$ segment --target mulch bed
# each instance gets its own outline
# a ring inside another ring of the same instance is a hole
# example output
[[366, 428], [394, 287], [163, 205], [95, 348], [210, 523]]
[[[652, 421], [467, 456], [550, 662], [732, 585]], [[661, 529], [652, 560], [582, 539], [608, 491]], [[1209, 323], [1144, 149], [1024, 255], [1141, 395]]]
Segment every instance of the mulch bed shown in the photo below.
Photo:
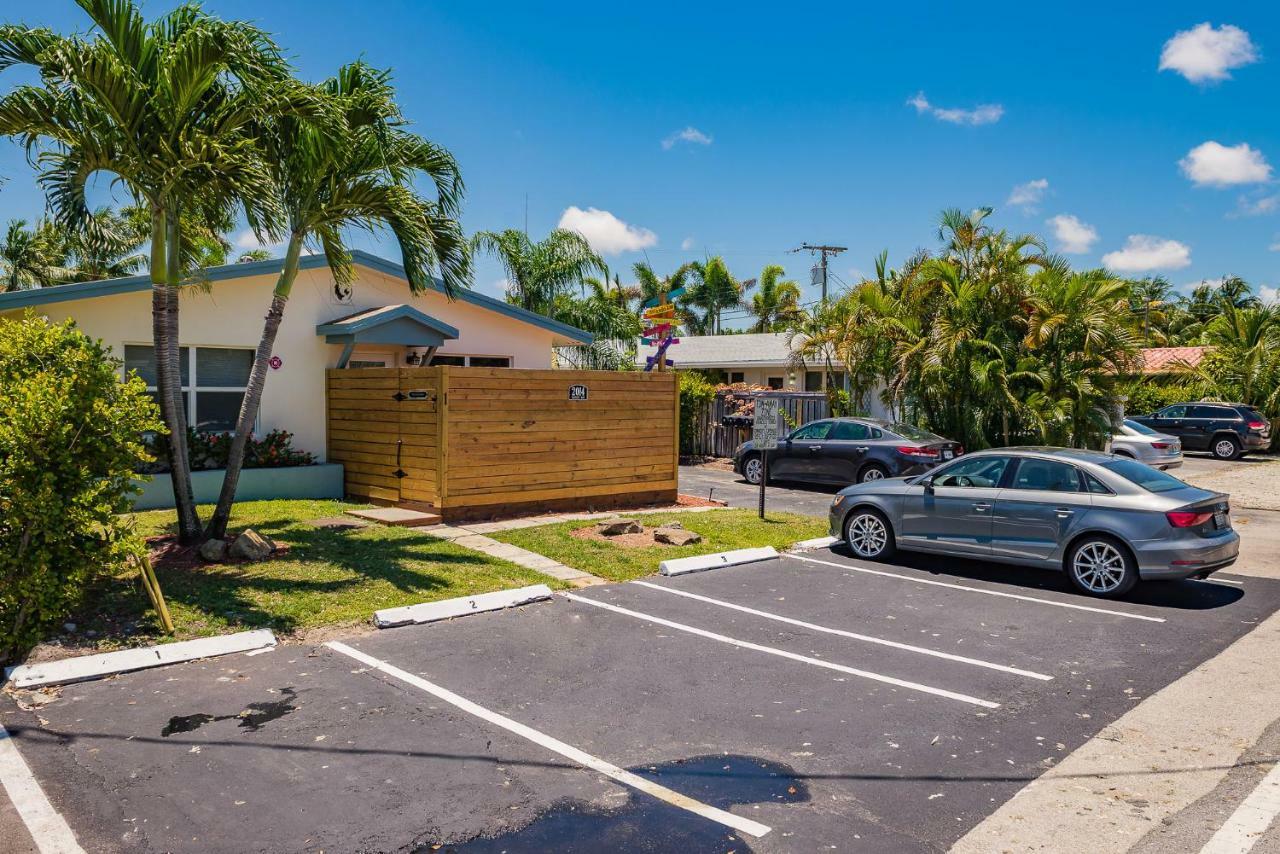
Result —
[[671, 547], [670, 544], [656, 542], [654, 538], [655, 528], [646, 527], [642, 533], [623, 534], [612, 536], [603, 536], [592, 526], [571, 530], [571, 536], [578, 539], [607, 543], [624, 548], [644, 548], [656, 546]]
[[[156, 569], [181, 570], [191, 570], [209, 565], [198, 554], [198, 546], [185, 546], [179, 543], [176, 535], [161, 535], [163, 536], [148, 537], [146, 541], [152, 566]], [[275, 559], [288, 554], [289, 545], [277, 541], [275, 550], [267, 560]], [[228, 555], [224, 561], [217, 565], [239, 565], [253, 562], [233, 558]], [[223, 538], [228, 546], [235, 540], [236, 535], [229, 535]]]

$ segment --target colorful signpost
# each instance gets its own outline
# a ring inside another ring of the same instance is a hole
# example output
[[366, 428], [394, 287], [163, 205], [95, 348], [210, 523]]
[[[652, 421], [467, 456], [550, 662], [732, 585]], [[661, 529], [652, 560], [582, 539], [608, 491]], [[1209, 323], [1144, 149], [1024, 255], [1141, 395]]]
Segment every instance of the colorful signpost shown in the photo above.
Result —
[[667, 352], [670, 346], [679, 343], [679, 338], [675, 337], [678, 325], [676, 307], [671, 300], [681, 295], [685, 289], [681, 288], [660, 295], [644, 303], [642, 318], [645, 323], [642, 340], [643, 344], [657, 347], [656, 352], [646, 358], [645, 373], [654, 370], [661, 372], [675, 365], [673, 361], [667, 358]]

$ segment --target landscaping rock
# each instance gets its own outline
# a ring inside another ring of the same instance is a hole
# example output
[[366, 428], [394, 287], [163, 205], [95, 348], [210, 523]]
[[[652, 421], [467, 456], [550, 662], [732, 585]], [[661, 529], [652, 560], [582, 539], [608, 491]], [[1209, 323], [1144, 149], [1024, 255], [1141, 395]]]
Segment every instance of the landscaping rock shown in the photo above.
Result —
[[65, 632], [70, 634], [75, 632], [77, 628], [77, 624], [70, 622], [64, 623], [63, 628]]
[[218, 563], [225, 561], [228, 549], [227, 543], [222, 539], [211, 539], [206, 541], [199, 547], [198, 552], [201, 558], [207, 562]]
[[233, 541], [227, 553], [234, 558], [252, 561], [259, 561], [268, 558], [274, 551], [276, 547], [273, 541], [251, 529], [247, 529]]
[[615, 519], [599, 522], [596, 526], [597, 533], [607, 537], [627, 534], [642, 533], [644, 529], [642, 524], [638, 521], [633, 519]]
[[656, 542], [678, 546], [690, 545], [701, 542], [702, 538], [699, 534], [685, 529], [681, 526], [670, 525], [655, 529], [654, 538]]

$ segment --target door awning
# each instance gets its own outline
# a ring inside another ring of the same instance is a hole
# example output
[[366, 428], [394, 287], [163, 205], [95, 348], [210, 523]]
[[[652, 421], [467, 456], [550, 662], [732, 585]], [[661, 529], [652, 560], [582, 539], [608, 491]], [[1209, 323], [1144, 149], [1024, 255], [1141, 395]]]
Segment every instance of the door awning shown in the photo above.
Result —
[[370, 309], [317, 325], [315, 334], [324, 336], [327, 343], [345, 345], [337, 367], [345, 367], [356, 344], [385, 344], [410, 347], [438, 348], [448, 340], [458, 339], [460, 333], [457, 329], [406, 304], [399, 304]]

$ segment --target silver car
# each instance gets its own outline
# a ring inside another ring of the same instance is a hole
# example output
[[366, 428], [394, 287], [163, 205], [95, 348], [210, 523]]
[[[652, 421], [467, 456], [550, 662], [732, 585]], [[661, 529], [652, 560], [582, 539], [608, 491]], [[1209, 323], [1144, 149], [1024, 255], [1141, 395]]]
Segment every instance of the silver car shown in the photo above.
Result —
[[837, 494], [830, 509], [831, 535], [842, 540], [857, 558], [886, 559], [899, 549], [1065, 570], [1076, 587], [1087, 594], [1103, 597], [1122, 597], [1139, 580], [1201, 578], [1236, 561], [1240, 539], [1232, 527], [1227, 496], [1187, 485], [1173, 476], [1130, 459], [1094, 451], [1031, 447], [988, 450], [966, 455], [927, 474], [865, 483], [845, 488]]
[[1126, 418], [1109, 441], [1109, 449], [1111, 453], [1140, 461], [1154, 467], [1165, 469], [1180, 467], [1183, 463], [1181, 440], [1176, 436], [1160, 433], [1148, 426]]

